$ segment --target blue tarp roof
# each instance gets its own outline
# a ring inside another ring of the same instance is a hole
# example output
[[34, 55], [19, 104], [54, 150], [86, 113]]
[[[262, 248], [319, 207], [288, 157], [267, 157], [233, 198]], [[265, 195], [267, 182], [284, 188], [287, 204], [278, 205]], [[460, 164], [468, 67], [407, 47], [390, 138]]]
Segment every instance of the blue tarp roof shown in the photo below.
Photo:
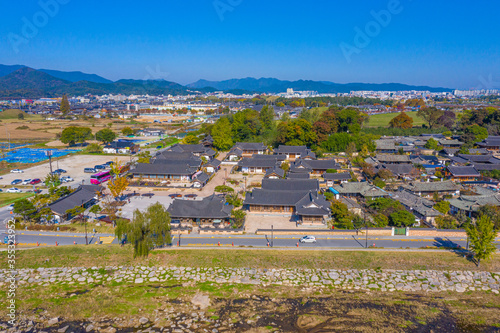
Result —
[[333, 193], [334, 194], [339, 194], [339, 192], [332, 187], [329, 187], [329, 191]]

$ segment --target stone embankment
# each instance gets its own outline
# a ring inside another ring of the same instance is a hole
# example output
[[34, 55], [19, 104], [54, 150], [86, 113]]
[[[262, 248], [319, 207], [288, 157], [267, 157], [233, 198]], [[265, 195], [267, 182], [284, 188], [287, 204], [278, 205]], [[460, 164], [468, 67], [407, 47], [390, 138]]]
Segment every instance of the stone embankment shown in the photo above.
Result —
[[[293, 286], [329, 286], [339, 289], [394, 291], [427, 292], [453, 291], [457, 292], [474, 291], [488, 291], [498, 294], [500, 290], [500, 272], [445, 271], [427, 270], [365, 270], [359, 269], [345, 270], [323, 269], [274, 269], [228, 268], [151, 267], [140, 266], [133, 267], [120, 267], [90, 268], [53, 268], [21, 269], [16, 272], [16, 279], [20, 288], [24, 284], [34, 284], [46, 286], [53, 284], [93, 284], [111, 282], [115, 283], [136, 284], [148, 283], [160, 284], [164, 282], [175, 281], [180, 283], [191, 282], [212, 282], [220, 284], [230, 283], [235, 284], [250, 284], [266, 286], [271, 284]], [[10, 271], [0, 270], [0, 285], [6, 284]]]

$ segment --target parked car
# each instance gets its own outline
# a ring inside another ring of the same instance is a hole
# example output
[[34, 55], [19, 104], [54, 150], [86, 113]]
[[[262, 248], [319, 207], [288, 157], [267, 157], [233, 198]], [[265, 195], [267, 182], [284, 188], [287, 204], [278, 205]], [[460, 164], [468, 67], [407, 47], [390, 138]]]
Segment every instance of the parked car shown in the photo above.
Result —
[[84, 168], [84, 173], [96, 173], [96, 170], [93, 168]]
[[302, 237], [299, 241], [302, 243], [316, 243], [316, 238], [313, 236], [306, 236]]
[[104, 165], [95, 165], [94, 168], [96, 170], [102, 170], [106, 169], [106, 166]]
[[11, 185], [15, 185], [19, 184], [23, 182], [22, 179], [16, 179], [12, 181], [11, 184]]
[[41, 183], [41, 179], [36, 178], [36, 179], [31, 180], [30, 184], [33, 185]]
[[71, 182], [75, 180], [69, 176], [64, 176], [60, 178], [61, 182]]
[[13, 173], [24, 173], [24, 171], [20, 169], [14, 169], [9, 172]]
[[8, 210], [11, 211], [13, 211], [14, 207], [14, 204], [12, 204], [8, 206]]
[[25, 179], [22, 183], [22, 185], [29, 185], [32, 180], [33, 179]]
[[110, 166], [115, 163], [113, 161], [109, 161], [105, 163], [106, 166]]
[[180, 194], [171, 194], [169, 196], [173, 199], [175, 198], [179, 198], [183, 196]]
[[58, 169], [53, 172], [55, 172], [60, 174], [63, 173], [67, 173], [67, 171], [63, 169]]
[[197, 196], [197, 194], [188, 194], [184, 196], [187, 198], [196, 198]]
[[19, 193], [23, 192], [19, 189], [14, 187], [15, 188], [10, 188], [5, 191], [8, 193]]

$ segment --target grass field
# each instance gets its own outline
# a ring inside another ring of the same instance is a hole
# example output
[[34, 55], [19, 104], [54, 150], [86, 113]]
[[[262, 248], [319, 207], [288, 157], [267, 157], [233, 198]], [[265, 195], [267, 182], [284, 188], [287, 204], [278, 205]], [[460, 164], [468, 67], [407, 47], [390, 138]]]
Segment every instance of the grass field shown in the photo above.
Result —
[[[16, 256], [16, 268], [32, 268], [58, 266], [76, 267], [81, 266], [86, 267], [112, 265], [146, 265], [204, 267], [216, 266], [221, 267], [287, 268], [305, 268], [346, 269], [352, 268], [361, 269], [417, 269], [456, 270], [475, 270], [500, 271], [500, 255], [496, 255], [489, 261], [482, 262], [479, 269], [472, 263], [457, 254], [445, 251], [434, 252], [352, 251], [262, 250], [225, 250], [221, 249], [193, 250], [179, 250], [173, 249], [153, 251], [148, 258], [140, 258], [134, 259], [132, 249], [129, 245], [122, 247], [116, 245], [94, 246], [80, 246], [72, 246], [41, 248], [19, 251]], [[4, 268], [8, 261], [3, 259], [0, 263], [0, 268]], [[6, 256], [6, 252], [1, 252], [0, 257]]]
[[[366, 123], [366, 127], [388, 127], [389, 125], [390, 120], [397, 116], [400, 113], [389, 113], [387, 114], [383, 114], [371, 115], [367, 124]], [[424, 120], [418, 117], [417, 118], [416, 112], [407, 112], [406, 114], [412, 118], [414, 122], [413, 121], [413, 126], [420, 126], [424, 124]]]
[[0, 195], [0, 207], [6, 206], [11, 204], [18, 200], [25, 198], [28, 198], [34, 195], [31, 193], [9, 193], [1, 192]]

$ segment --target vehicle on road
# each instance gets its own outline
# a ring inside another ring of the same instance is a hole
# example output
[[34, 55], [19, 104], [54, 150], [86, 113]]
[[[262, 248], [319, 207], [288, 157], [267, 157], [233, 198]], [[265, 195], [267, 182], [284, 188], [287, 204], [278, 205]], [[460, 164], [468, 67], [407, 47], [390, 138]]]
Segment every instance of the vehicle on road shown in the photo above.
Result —
[[14, 207], [14, 204], [12, 204], [8, 206], [8, 211], [13, 211]]
[[90, 179], [91, 184], [98, 185], [112, 178], [110, 171], [109, 170], [107, 171], [100, 172], [91, 176], [91, 181]]
[[14, 187], [15, 188], [10, 188], [5, 191], [8, 193], [19, 193], [23, 192], [19, 189]]
[[36, 179], [31, 180], [30, 183], [32, 185], [38, 184], [42, 182], [41, 179], [36, 178]]
[[84, 168], [84, 173], [96, 173], [96, 170], [93, 168]]
[[11, 184], [11, 185], [15, 185], [19, 184], [23, 182], [22, 179], [16, 179], [12, 181]]
[[316, 243], [316, 238], [313, 236], [305, 236], [299, 239], [301, 240], [298, 240], [302, 243]]
[[182, 195], [180, 194], [169, 194], [169, 197], [173, 198], [171, 199], [178, 198], [182, 197]]
[[94, 168], [96, 170], [105, 170], [106, 168], [106, 166], [104, 165], [95, 165]]
[[20, 169], [14, 169], [9, 172], [13, 173], [24, 173], [24, 171]]
[[22, 185], [29, 185], [32, 180], [33, 179], [25, 179], [24, 181], [23, 179]]

